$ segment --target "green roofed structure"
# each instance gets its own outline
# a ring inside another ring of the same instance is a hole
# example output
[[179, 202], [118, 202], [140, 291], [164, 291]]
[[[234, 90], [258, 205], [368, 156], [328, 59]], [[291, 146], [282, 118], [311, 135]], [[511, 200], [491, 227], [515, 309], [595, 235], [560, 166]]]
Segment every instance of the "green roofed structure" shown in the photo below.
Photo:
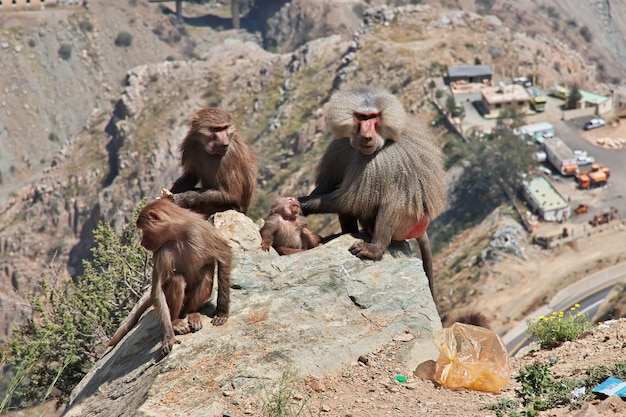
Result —
[[570, 217], [571, 213], [571, 208], [569, 204], [552, 186], [548, 180], [544, 177], [534, 177], [523, 182], [523, 193], [528, 203], [537, 214], [545, 221], [563, 221]]

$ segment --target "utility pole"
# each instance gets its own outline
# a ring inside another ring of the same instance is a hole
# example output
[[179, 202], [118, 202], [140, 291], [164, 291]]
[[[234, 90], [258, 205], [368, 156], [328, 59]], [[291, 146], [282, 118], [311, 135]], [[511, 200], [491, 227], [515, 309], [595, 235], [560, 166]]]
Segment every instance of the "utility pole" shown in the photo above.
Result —
[[176, 0], [176, 15], [179, 22], [183, 21], [182, 20], [182, 6], [183, 0]]
[[240, 29], [240, 17], [239, 0], [231, 0], [231, 13], [232, 19], [233, 29], [237, 30]]

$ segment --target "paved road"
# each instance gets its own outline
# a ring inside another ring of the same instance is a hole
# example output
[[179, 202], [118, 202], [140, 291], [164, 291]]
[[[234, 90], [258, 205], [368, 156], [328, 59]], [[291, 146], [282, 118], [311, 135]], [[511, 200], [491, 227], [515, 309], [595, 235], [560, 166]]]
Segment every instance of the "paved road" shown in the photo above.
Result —
[[512, 356], [529, 341], [527, 333], [527, 327], [526, 320], [537, 318], [541, 316], [549, 317], [552, 312], [567, 311], [576, 304], [580, 304], [580, 308], [576, 311], [583, 313], [587, 313], [591, 319], [610, 290], [617, 282], [626, 280], [626, 261], [593, 274], [573, 284], [558, 292], [553, 298], [548, 305], [544, 306], [527, 316], [525, 320], [521, 321], [501, 338]]

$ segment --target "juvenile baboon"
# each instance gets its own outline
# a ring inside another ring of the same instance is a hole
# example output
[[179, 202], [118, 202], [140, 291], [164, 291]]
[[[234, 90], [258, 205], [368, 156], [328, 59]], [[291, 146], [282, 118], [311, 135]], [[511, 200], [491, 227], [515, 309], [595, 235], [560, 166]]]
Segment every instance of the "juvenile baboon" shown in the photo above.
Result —
[[281, 197], [274, 200], [271, 206], [269, 215], [264, 220], [264, 224], [260, 231], [262, 239], [261, 245], [263, 250], [268, 251], [272, 245], [280, 255], [286, 255], [303, 251], [321, 245], [321, 239], [319, 235], [308, 227], [307, 219], [301, 214], [300, 204], [296, 198], [292, 197]]
[[[246, 214], [250, 205], [255, 190], [258, 173], [256, 155], [235, 130], [231, 115], [218, 108], [204, 108], [195, 112], [190, 122], [190, 128], [180, 147], [183, 174], [175, 182], [170, 191], [174, 194], [171, 198], [177, 205], [203, 214], [208, 217], [213, 213], [233, 209]], [[194, 188], [200, 182], [200, 188]]]
[[430, 220], [434, 219], [443, 209], [447, 201], [446, 174], [441, 150], [423, 128], [409, 122], [403, 106], [395, 96], [382, 90], [365, 87], [338, 91], [333, 94], [328, 105], [327, 123], [335, 140], [331, 142], [316, 169], [316, 187], [309, 197], [299, 197], [304, 215], [315, 213], [338, 213], [343, 233], [353, 233], [358, 231], [358, 221], [372, 237], [371, 243], [359, 241], [350, 248], [350, 252], [360, 258], [379, 260], [392, 240], [417, 239], [421, 252], [424, 267], [432, 293], [433, 288], [432, 257], [430, 244], [426, 231]]
[[181, 208], [166, 198], [160, 198], [146, 205], [137, 218], [137, 227], [142, 230], [142, 246], [153, 252], [152, 289], [151, 294], [128, 320], [115, 334], [109, 342], [109, 346], [115, 346], [134, 326], [149, 307], [154, 306], [156, 316], [160, 326], [162, 341], [162, 352], [167, 355], [176, 341], [175, 334], [185, 334], [203, 328], [199, 308], [211, 297], [214, 281], [214, 274], [216, 263], [218, 268], [217, 277], [218, 292], [216, 310], [211, 324], [218, 326], [223, 325], [228, 320], [230, 297], [230, 277], [232, 261], [232, 254], [230, 246], [219, 234], [213, 225], [200, 214]]

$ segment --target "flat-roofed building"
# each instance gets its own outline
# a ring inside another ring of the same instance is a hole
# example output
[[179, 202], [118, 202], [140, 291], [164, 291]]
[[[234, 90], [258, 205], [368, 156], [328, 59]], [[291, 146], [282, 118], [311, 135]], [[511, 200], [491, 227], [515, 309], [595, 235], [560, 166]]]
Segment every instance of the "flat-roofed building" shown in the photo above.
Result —
[[82, 4], [84, 0], [0, 0], [0, 11], [5, 10], [10, 10], [16, 8], [21, 8], [42, 7], [55, 5], [62, 6], [73, 6]]
[[456, 82], [461, 81], [469, 83], [488, 83], [492, 78], [492, 71], [490, 65], [475, 65], [471, 66], [449, 66], [447, 70], [448, 74], [448, 82]]
[[515, 84], [505, 85], [485, 87], [481, 89], [482, 101], [485, 109], [485, 113], [484, 117], [489, 118], [494, 118], [498, 117], [501, 110], [507, 107], [513, 107], [517, 108], [524, 114], [529, 108], [529, 103], [530, 97], [523, 86]]
[[545, 221], [563, 221], [570, 217], [571, 213], [571, 208], [569, 204], [550, 183], [545, 177], [534, 177], [529, 180], [524, 181], [522, 185], [523, 193], [526, 200], [533, 210]]
[[583, 90], [579, 90], [581, 98], [577, 104], [577, 108], [582, 108], [595, 107], [596, 114], [605, 114], [613, 110], [613, 104], [609, 97]]

